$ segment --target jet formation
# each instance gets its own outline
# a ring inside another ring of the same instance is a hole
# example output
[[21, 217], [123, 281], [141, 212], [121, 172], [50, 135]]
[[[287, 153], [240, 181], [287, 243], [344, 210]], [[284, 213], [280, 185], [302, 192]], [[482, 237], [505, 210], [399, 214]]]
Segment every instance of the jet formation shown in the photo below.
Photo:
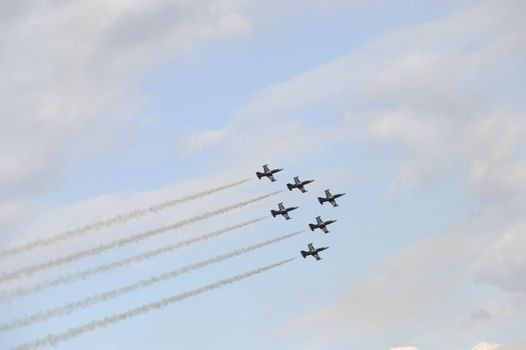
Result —
[[[338, 221], [336, 220], [322, 220], [321, 216], [315, 217], [316, 223], [309, 223], [308, 225], [311, 231], [319, 229], [326, 234], [330, 232], [327, 227], [329, 225]], [[315, 181], [314, 179], [301, 181], [299, 176], [294, 176], [292, 183], [287, 183], [286, 186], [290, 192], [291, 191], [296, 188], [302, 193], [307, 193], [305, 186]], [[316, 248], [313, 243], [308, 243], [308, 251], [301, 250], [300, 252], [302, 257], [305, 258], [311, 256], [318, 261], [322, 259], [318, 254], [330, 247], [322, 247]], [[331, 194], [330, 189], [326, 189], [324, 197], [317, 197], [319, 203], [322, 205], [326, 202], [328, 202], [334, 207], [339, 206], [336, 199], [346, 195], [343, 193]], [[272, 182], [276, 182], [275, 174], [284, 170], [279, 168], [273, 169], [269, 168], [268, 163], [263, 166], [263, 172], [256, 171], [256, 176], [260, 179], [267, 177]], [[285, 207], [282, 201], [278, 205], [278, 210], [271, 209], [270, 211], [273, 217], [281, 215], [287, 220], [291, 219], [289, 212], [298, 209], [298, 206], [290, 207]]]

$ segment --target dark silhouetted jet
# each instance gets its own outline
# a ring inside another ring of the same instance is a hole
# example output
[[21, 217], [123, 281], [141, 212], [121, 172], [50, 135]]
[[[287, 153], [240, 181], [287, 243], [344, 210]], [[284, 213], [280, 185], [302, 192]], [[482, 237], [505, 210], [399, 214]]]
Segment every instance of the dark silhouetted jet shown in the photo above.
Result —
[[299, 208], [300, 207], [290, 207], [286, 208], [283, 206], [283, 202], [278, 204], [279, 210], [271, 210], [271, 213], [273, 217], [276, 217], [276, 215], [281, 215], [287, 220], [291, 219], [290, 218], [288, 214], [288, 212]]
[[314, 182], [314, 180], [310, 180], [300, 181], [298, 176], [294, 177], [294, 184], [288, 183], [287, 184], [287, 189], [288, 187], [289, 191], [292, 191], [292, 189], [297, 188], [303, 193], [307, 192], [307, 190], [303, 187], [306, 185], [310, 183]]
[[329, 189], [328, 189], [326, 190], [325, 191], [325, 197], [318, 197], [318, 200], [321, 205], [325, 204], [324, 203], [324, 202], [328, 202], [332, 204], [334, 208], [335, 207], [338, 206], [338, 205], [335, 200], [335, 199], [345, 195], [345, 193], [335, 194], [333, 195], [331, 194]]
[[331, 232], [327, 229], [327, 225], [329, 225], [336, 222], [338, 220], [331, 220], [323, 221], [321, 218], [321, 216], [317, 216], [316, 219], [317, 223], [315, 224], [309, 224], [311, 231], [313, 231], [318, 228], [319, 229], [321, 229], [324, 233], [328, 233]]
[[263, 177], [268, 177], [272, 182], [276, 181], [273, 175], [278, 172], [282, 171], [284, 169], [274, 169], [270, 170], [267, 163], [264, 165], [263, 166], [263, 172], [256, 172], [258, 179], [261, 179]]
[[314, 247], [312, 243], [311, 243], [309, 244], [308, 245], [309, 251], [301, 251], [301, 255], [305, 258], [310, 255], [314, 257], [317, 260], [321, 260], [321, 257], [317, 254], [320, 252], [329, 248], [330, 247], [326, 247], [314, 248]]

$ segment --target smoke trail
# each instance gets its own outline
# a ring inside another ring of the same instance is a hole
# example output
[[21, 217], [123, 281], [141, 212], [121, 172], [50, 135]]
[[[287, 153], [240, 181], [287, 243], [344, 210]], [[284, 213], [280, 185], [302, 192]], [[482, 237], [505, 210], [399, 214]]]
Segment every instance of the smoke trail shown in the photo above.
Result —
[[38, 247], [51, 245], [63, 241], [82, 235], [90, 231], [98, 230], [109, 227], [116, 224], [125, 223], [133, 219], [136, 219], [146, 215], [160, 211], [182, 203], [203, 197], [237, 186], [250, 181], [250, 178], [239, 181], [186, 196], [157, 204], [144, 208], [135, 210], [124, 214], [120, 214], [104, 220], [93, 223], [57, 234], [47, 238], [38, 239], [0, 252], [0, 259], [10, 256], [25, 253]]
[[182, 293], [167, 297], [155, 302], [149, 303], [122, 313], [116, 314], [84, 324], [75, 328], [71, 328], [61, 333], [51, 334], [41, 339], [12, 348], [12, 350], [26, 350], [33, 349], [44, 346], [55, 346], [60, 343], [87, 333], [93, 332], [99, 329], [105, 328], [119, 322], [148, 313], [155, 310], [161, 309], [177, 302], [203, 294], [240, 281], [290, 262], [297, 258], [291, 258], [273, 264], [262, 267], [225, 279]]
[[62, 306], [45, 310], [39, 312], [4, 324], [0, 324], [0, 333], [9, 331], [13, 329], [30, 325], [34, 323], [46, 320], [53, 317], [69, 314], [78, 309], [85, 308], [98, 303], [107, 301], [158, 283], [175, 278], [180, 275], [185, 273], [189, 273], [213, 264], [221, 262], [279, 242], [301, 234], [304, 231], [300, 231], [285, 235], [250, 246], [239, 249], [202, 261], [147, 279], [139, 281], [130, 285], [94, 295], [81, 300], [69, 303]]
[[0, 283], [19, 278], [31, 275], [37, 272], [56, 267], [87, 257], [97, 255], [108, 250], [114, 249], [128, 244], [135, 243], [154, 236], [159, 235], [171, 230], [175, 230], [181, 227], [205, 220], [209, 218], [227, 213], [235, 209], [241, 208], [248, 205], [267, 198], [281, 192], [277, 191], [241, 202], [213, 211], [207, 212], [179, 222], [125, 238], [82, 251], [66, 256], [51, 260], [45, 263], [30, 266], [9, 272], [5, 272], [0, 275]]
[[81, 279], [85, 279], [91, 276], [118, 268], [127, 266], [185, 247], [195, 244], [202, 241], [210, 239], [253, 224], [258, 222], [268, 217], [263, 217], [248, 221], [232, 226], [228, 227], [209, 233], [182, 241], [154, 250], [150, 251], [124, 259], [101, 265], [79, 272], [75, 272], [63, 275], [59, 277], [45, 281], [29, 287], [20, 287], [7, 291], [3, 291], [0, 297], [0, 302], [10, 299], [27, 295], [51, 287], [73, 282]]

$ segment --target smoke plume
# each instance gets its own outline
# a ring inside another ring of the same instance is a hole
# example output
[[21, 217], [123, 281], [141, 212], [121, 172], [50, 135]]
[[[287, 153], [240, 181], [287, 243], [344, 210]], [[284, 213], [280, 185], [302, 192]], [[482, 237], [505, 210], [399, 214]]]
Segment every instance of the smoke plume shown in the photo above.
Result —
[[210, 265], [219, 263], [224, 261], [279, 242], [301, 234], [304, 231], [300, 231], [285, 235], [250, 246], [239, 249], [199, 262], [185, 266], [179, 269], [175, 270], [147, 279], [141, 280], [130, 285], [94, 295], [81, 300], [69, 303], [62, 306], [41, 311], [37, 313], [0, 325], [0, 333], [9, 331], [13, 329], [30, 325], [54, 317], [68, 314], [76, 310], [88, 307], [98, 303], [107, 301], [155, 284], [175, 278], [181, 274], [188, 273], [201, 269]]
[[182, 203], [210, 195], [242, 184], [251, 180], [245, 179], [240, 181], [235, 182], [179, 198], [152, 205], [148, 207], [117, 215], [104, 220], [93, 223], [77, 228], [56, 234], [50, 237], [35, 240], [0, 252], [0, 259], [3, 258], [28, 252], [38, 247], [47, 246], [68, 240], [85, 234], [88, 232], [98, 230], [112, 226], [116, 224], [120, 224], [125, 223], [131, 220], [139, 218], [149, 214], [155, 213]]
[[262, 267], [221, 280], [189, 291], [164, 298], [155, 302], [149, 303], [122, 313], [115, 314], [101, 319], [95, 320], [77, 327], [71, 328], [61, 333], [51, 334], [38, 340], [14, 347], [12, 350], [28, 350], [46, 346], [55, 346], [70, 339], [108, 327], [112, 325], [134, 317], [140, 316], [153, 311], [158, 310], [183, 300], [191, 298], [240, 281], [261, 273], [275, 268], [295, 260], [295, 257]]
[[60, 266], [72, 262], [88, 257], [100, 254], [106, 251], [124, 246], [130, 244], [137, 243], [145, 239], [149, 238], [201, 221], [208, 219], [212, 217], [225, 214], [233, 210], [244, 207], [250, 204], [260, 201], [274, 195], [282, 191], [277, 191], [228, 206], [217, 210], [204, 213], [179, 222], [142, 233], [133, 235], [125, 238], [101, 245], [85, 250], [66, 256], [50, 260], [44, 263], [34, 265], [26, 267], [13, 271], [0, 274], [0, 283], [20, 278], [24, 276], [29, 276], [35, 273]]
[[263, 217], [248, 221], [199, 236], [194, 237], [134, 256], [87, 269], [83, 271], [70, 273], [51, 279], [40, 282], [32, 286], [26, 287], [18, 287], [10, 290], [0, 292], [0, 302], [27, 295], [52, 287], [85, 279], [97, 274], [128, 266], [179, 249], [190, 246], [199, 242], [204, 241], [259, 222], [268, 217]]

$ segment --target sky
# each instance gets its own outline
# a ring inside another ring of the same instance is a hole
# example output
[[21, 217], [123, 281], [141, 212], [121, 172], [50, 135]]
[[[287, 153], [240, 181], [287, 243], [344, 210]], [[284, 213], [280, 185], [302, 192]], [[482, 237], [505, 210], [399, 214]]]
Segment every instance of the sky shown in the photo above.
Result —
[[[0, 251], [143, 208], [246, 179], [251, 181], [55, 244], [0, 259], [2, 274], [174, 223], [276, 191], [271, 197], [154, 237], [0, 284], [0, 294], [160, 248], [256, 218], [266, 219], [215, 238], [115, 270], [6, 301], [0, 299], [0, 324], [156, 276], [200, 261], [304, 229], [302, 234], [75, 312], [0, 333], [0, 348], [11, 348], [289, 258], [296, 260], [249, 278], [56, 344], [55, 349], [181, 349], [402, 350], [526, 350], [526, 116], [526, 46], [525, 1], [516, 0], [411, 0], [293, 0], [285, 2], [272, 0], [100, 0], [50, 1], [0, 1]], [[307, 228], [317, 215], [338, 220], [326, 235]], [[346, 193], [337, 206], [319, 205], [316, 198], [326, 189]], [[283, 169], [275, 182], [257, 179], [254, 173], [264, 164]], [[278, 202], [301, 207], [291, 213], [292, 220], [268, 217]], [[300, 253], [310, 243], [331, 248], [321, 253], [322, 260], [302, 259]], [[294, 176], [315, 180], [304, 194], [284, 187]]]

